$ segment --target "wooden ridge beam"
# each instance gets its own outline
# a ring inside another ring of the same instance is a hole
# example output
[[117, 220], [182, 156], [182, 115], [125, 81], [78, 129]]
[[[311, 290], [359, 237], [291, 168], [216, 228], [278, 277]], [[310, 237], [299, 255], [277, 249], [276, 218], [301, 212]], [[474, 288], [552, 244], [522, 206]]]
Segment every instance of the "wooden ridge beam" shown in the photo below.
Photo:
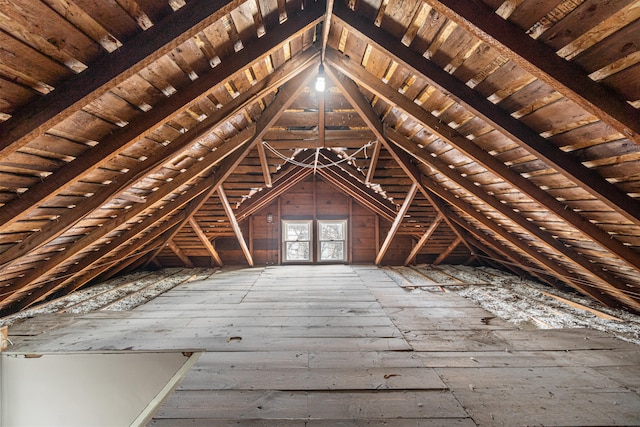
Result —
[[224, 191], [223, 187], [219, 186], [217, 190], [220, 199], [222, 203], [223, 208], [227, 216], [231, 223], [232, 228], [247, 262], [251, 268], [254, 264], [253, 259], [243, 235], [242, 231], [238, 223]]
[[445, 0], [432, 0], [429, 4], [441, 14], [479, 39], [496, 49], [505, 57], [550, 86], [585, 110], [593, 114], [608, 125], [636, 143], [640, 144], [640, 112], [631, 106], [612, 90], [592, 80], [577, 66], [557, 55], [553, 49], [532, 38], [522, 29], [497, 15], [480, 0], [465, 1]]
[[618, 258], [640, 272], [640, 254], [622, 243], [572, 209], [567, 206], [533, 183], [478, 146], [454, 129], [420, 107], [409, 99], [370, 74], [358, 64], [333, 50], [327, 52], [327, 60], [331, 65], [353, 80], [357, 80], [360, 85], [386, 102], [403, 111], [427, 129], [472, 159], [528, 196], [580, 232], [608, 250]]
[[385, 52], [393, 60], [449, 95], [459, 103], [490, 124], [498, 131], [519, 144], [523, 148], [547, 164], [619, 213], [635, 223], [640, 225], [640, 202], [630, 197], [616, 186], [549, 142], [544, 138], [454, 77], [403, 44], [392, 36], [349, 9], [339, 1], [334, 6], [333, 17], [349, 30], [355, 32], [361, 40]]
[[326, 0], [326, 6], [325, 19], [323, 23], [322, 40], [322, 60], [324, 60], [327, 45], [329, 37], [331, 23], [331, 19], [333, 11], [333, 6], [334, 0]]
[[[91, 65], [88, 69], [58, 86], [55, 91], [34, 101], [21, 110], [15, 113], [13, 117], [0, 125], [0, 158], [16, 151], [38, 136], [42, 134], [106, 92], [172, 51], [240, 5], [244, 1], [234, 0], [201, 0], [190, 2], [155, 25], [130, 40], [113, 53], [105, 54]], [[311, 3], [303, 10], [298, 12], [296, 19], [289, 19], [278, 28], [270, 29], [270, 36], [258, 39], [255, 43], [260, 44], [261, 40], [278, 38], [283, 26], [303, 22], [306, 16], [314, 16], [314, 24], [321, 21], [326, 9], [320, 3]], [[226, 59], [219, 66], [225, 65]]]
[[620, 291], [626, 288], [625, 284], [620, 282], [618, 278], [599, 267], [573, 249], [567, 246], [559, 239], [554, 238], [549, 232], [545, 231], [508, 206], [502, 203], [494, 196], [488, 194], [469, 180], [463, 177], [456, 171], [449, 168], [447, 164], [436, 158], [422, 155], [419, 148], [404, 136], [391, 128], [385, 126], [385, 134], [388, 138], [425, 165], [443, 175], [473, 196], [484, 203], [521, 228], [528, 234], [541, 242], [546, 249], [563, 255], [571, 263], [588, 275], [592, 276], [603, 285], [610, 288], [611, 293], [620, 298], [627, 300], [631, 304], [633, 300]]
[[[328, 134], [334, 132], [332, 129], [325, 130], [324, 145], [317, 136], [309, 139], [295, 139], [265, 140], [273, 149], [289, 149], [293, 147], [301, 149], [330, 148], [341, 148], [345, 147], [353, 149], [359, 148], [371, 141], [371, 138], [327, 138]], [[291, 131], [292, 134], [297, 133], [296, 131]]]
[[418, 184], [414, 182], [411, 186], [388, 232], [375, 259], [375, 264], [379, 266], [391, 243], [413, 200], [418, 190]]
[[403, 264], [404, 266], [408, 266], [412, 262], [414, 261], [416, 256], [433, 234], [442, 221], [443, 217], [441, 213], [439, 213], [434, 220], [412, 249], [410, 253], [405, 260]]
[[205, 247], [217, 265], [221, 267], [224, 265], [217, 251], [196, 220], [192, 217], [189, 218], [189, 223], [191, 227], [194, 231], [201, 242]]
[[[261, 57], [277, 48], [291, 38], [314, 26], [321, 18], [317, 7], [305, 11], [299, 18], [285, 22], [274, 37], [264, 37], [246, 47], [229, 59], [196, 80], [187, 87], [183, 88], [164, 102], [160, 103], [128, 125], [108, 135], [96, 146], [87, 150], [71, 162], [56, 171], [40, 183], [27, 191], [19, 198], [15, 198], [0, 208], [0, 230], [10, 225], [37, 207], [71, 186], [87, 174], [111, 160], [113, 156], [127, 148], [179, 113], [190, 104], [206, 96], [212, 88], [224, 82], [240, 70], [258, 62]], [[194, 132], [202, 135], [202, 127], [196, 126]], [[213, 113], [217, 118], [216, 124], [223, 118]]]

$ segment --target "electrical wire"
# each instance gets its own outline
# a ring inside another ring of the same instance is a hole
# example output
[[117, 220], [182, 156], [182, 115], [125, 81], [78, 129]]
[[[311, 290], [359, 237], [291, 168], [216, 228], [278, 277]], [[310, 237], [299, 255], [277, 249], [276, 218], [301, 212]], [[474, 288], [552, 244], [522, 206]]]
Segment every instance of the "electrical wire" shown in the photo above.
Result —
[[377, 143], [377, 141], [370, 141], [357, 150], [351, 155], [345, 158], [338, 161], [327, 164], [318, 164], [320, 165], [299, 162], [293, 159], [293, 157], [288, 157], [281, 153], [271, 146], [265, 141], [263, 141], [263, 145], [270, 151], [278, 157], [284, 161], [303, 168], [311, 168], [322, 169], [332, 167], [348, 161], [356, 161], [355, 156], [370, 146]]

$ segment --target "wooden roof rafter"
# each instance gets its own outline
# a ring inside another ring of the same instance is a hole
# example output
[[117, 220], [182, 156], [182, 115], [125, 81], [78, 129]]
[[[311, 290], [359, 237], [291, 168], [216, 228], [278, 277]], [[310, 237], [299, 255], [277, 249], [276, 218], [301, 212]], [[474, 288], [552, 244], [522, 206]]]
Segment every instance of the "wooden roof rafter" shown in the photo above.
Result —
[[209, 253], [211, 257], [218, 266], [222, 267], [224, 264], [213, 244], [209, 238], [195, 219], [192, 216], [189, 220], [189, 224]]
[[[206, 136], [207, 132], [215, 128], [220, 122], [224, 122], [251, 103], [276, 89], [305, 70], [316, 61], [319, 55], [317, 51], [308, 50], [284, 64], [266, 79], [257, 83], [248, 91], [229, 103], [200, 123], [198, 127], [190, 129], [166, 146], [160, 146], [137, 168], [133, 168], [108, 185], [88, 200], [58, 220], [52, 222], [39, 232], [31, 235], [17, 244], [10, 250], [0, 254], [0, 266], [6, 267], [7, 263], [16, 261], [31, 250], [52, 240], [59, 236], [92, 211], [125, 190], [138, 180], [143, 178], [159, 168], [172, 156], [176, 156]], [[51, 194], [57, 192], [53, 189], [57, 183], [52, 181], [49, 185], [44, 186], [45, 190], [51, 190]], [[23, 205], [30, 204], [25, 198], [15, 199], [17, 204]], [[0, 217], [4, 211], [5, 205], [0, 210]], [[21, 208], [23, 215], [28, 209]]]
[[559, 239], [554, 238], [550, 233], [543, 230], [523, 216], [501, 202], [494, 196], [489, 195], [438, 159], [430, 156], [421, 155], [420, 150], [405, 137], [387, 126], [384, 134], [392, 141], [415, 158], [438, 173], [445, 176], [470, 194], [477, 198], [509, 220], [513, 222], [526, 231], [528, 235], [536, 238], [543, 242], [546, 248], [560, 253], [577, 266], [600, 278], [613, 287], [623, 289], [627, 286], [619, 279], [583, 257], [583, 256], [568, 246]]
[[622, 300], [629, 308], [640, 312], [640, 304], [634, 300], [623, 290], [618, 290], [609, 283], [594, 277], [586, 282], [578, 277], [575, 271], [571, 271], [535, 249], [528, 244], [512, 234], [506, 231], [484, 215], [471, 207], [463, 201], [455, 197], [450, 193], [429, 180], [425, 179], [427, 187], [445, 201], [481, 223], [485, 227], [498, 235], [524, 253], [535, 260], [555, 275], [557, 279], [566, 283], [606, 305], [613, 306], [618, 306]]
[[380, 265], [389, 247], [399, 228], [401, 223], [410, 207], [414, 197], [418, 190], [418, 184], [414, 182], [407, 193], [403, 202], [395, 217], [389, 230], [375, 258], [374, 264]]
[[[265, 55], [292, 38], [317, 24], [321, 19], [320, 11], [309, 9], [297, 19], [283, 23], [276, 37], [264, 38], [242, 50], [228, 61], [222, 63], [167, 100], [143, 115], [137, 120], [105, 138], [100, 144], [87, 151], [73, 161], [56, 171], [42, 183], [19, 198], [15, 198], [0, 209], [0, 230], [10, 225], [45, 201], [49, 200], [79, 180], [86, 174], [109, 161], [112, 157], [155, 129], [191, 103], [205, 96], [211, 88], [224, 83], [239, 70], [248, 67], [257, 62]], [[219, 123], [222, 117], [215, 115], [208, 123]], [[194, 132], [199, 134], [199, 126]], [[242, 99], [253, 99], [246, 96]]]
[[[339, 189], [355, 199], [363, 206], [376, 213], [391, 223], [396, 216], [397, 208], [395, 204], [382, 196], [366, 185], [360, 180], [354, 179], [352, 174], [345, 170], [343, 164], [327, 167], [318, 170], [319, 174]], [[343, 160], [334, 153], [330, 151], [322, 151], [320, 162], [323, 165], [329, 166]]]
[[[115, 218], [88, 234], [83, 236], [65, 249], [48, 258], [44, 263], [40, 263], [31, 273], [19, 279], [10, 287], [17, 290], [24, 290], [31, 284], [42, 277], [46, 277], [46, 274], [56, 268], [77, 253], [84, 250], [109, 233], [127, 224], [127, 222], [151, 208], [157, 203], [162, 202], [171, 193], [155, 192], [147, 200], [147, 204], [134, 206], [123, 215]], [[210, 159], [199, 163], [168, 184], [174, 191], [189, 183], [199, 175], [208, 171], [228, 155], [237, 150], [246, 141], [250, 140], [256, 128], [250, 127], [226, 144], [227, 150], [220, 149], [213, 152], [209, 155]], [[150, 219], [151, 223], [148, 227], [156, 221], [160, 220], [163, 215], [172, 210], [163, 208], [161, 214], [149, 216], [145, 221]], [[191, 197], [194, 198], [207, 188], [205, 188]], [[9, 295], [0, 298], [3, 302]], [[120, 236], [128, 236], [127, 231]], [[171, 205], [175, 206], [174, 200]], [[76, 266], [83, 264], [79, 262]]]
[[575, 160], [568, 154], [548, 143], [545, 139], [486, 99], [460, 81], [403, 44], [381, 29], [374, 26], [366, 20], [340, 3], [334, 6], [334, 18], [351, 31], [355, 32], [369, 44], [388, 53], [395, 62], [402, 64], [451, 96], [458, 102], [480, 117], [506, 136], [521, 145], [525, 149], [554, 168], [568, 179], [579, 184], [587, 191], [636, 224], [640, 224], [640, 202], [630, 197], [625, 193], [590, 169]]
[[476, 145], [458, 132], [399, 93], [372, 76], [361, 67], [349, 59], [332, 50], [327, 57], [328, 63], [337, 68], [352, 79], [356, 79], [363, 87], [406, 113], [431, 132], [435, 134], [512, 185], [520, 191], [526, 194], [573, 227], [588, 236], [635, 269], [640, 271], [640, 254], [628, 247], [594, 224], [518, 173], [514, 171], [493, 156]]
[[443, 220], [444, 219], [442, 214], [440, 212], [434, 220], [416, 243], [402, 265], [407, 266], [415, 260], [416, 256], [425, 244], [426, 244], [438, 227]]
[[245, 258], [249, 266], [253, 267], [254, 264], [252, 255], [243, 236], [242, 232], [238, 223], [222, 186], [218, 187], [217, 192], [225, 212], [228, 218], [231, 223], [234, 233]]
[[198, 33], [241, 4], [243, 0], [215, 0], [209, 1], [191, 2], [165, 18], [162, 22], [139, 34], [111, 54], [105, 54], [87, 70], [71, 79], [64, 82], [49, 95], [36, 100], [21, 112], [16, 113], [10, 120], [0, 124], [0, 133], [2, 140], [0, 147], [0, 155], [4, 156], [19, 149], [31, 140], [71, 115], [75, 111], [97, 98], [106, 91], [133, 75]]
[[[346, 76], [328, 67], [327, 72], [336, 85], [342, 89], [344, 95], [369, 126], [376, 136], [379, 144], [383, 145], [396, 161], [410, 179], [415, 183], [420, 183], [420, 172], [409, 160], [406, 154], [394, 150], [384, 133], [384, 126], [370, 104], [362, 94], [354, 82]], [[445, 220], [456, 236], [460, 238], [467, 248], [473, 253], [472, 249], [464, 239], [455, 226], [444, 216]], [[423, 194], [441, 215], [442, 213], [438, 206], [431, 201], [430, 196], [421, 185], [418, 187]]]
[[535, 76], [553, 87], [569, 99], [595, 115], [626, 137], [640, 144], [640, 111], [632, 107], [611, 90], [593, 81], [580, 69], [557, 55], [553, 49], [532, 38], [521, 29], [507, 20], [503, 19], [480, 1], [429, 0], [433, 8], [475, 36], [497, 49], [504, 55]]

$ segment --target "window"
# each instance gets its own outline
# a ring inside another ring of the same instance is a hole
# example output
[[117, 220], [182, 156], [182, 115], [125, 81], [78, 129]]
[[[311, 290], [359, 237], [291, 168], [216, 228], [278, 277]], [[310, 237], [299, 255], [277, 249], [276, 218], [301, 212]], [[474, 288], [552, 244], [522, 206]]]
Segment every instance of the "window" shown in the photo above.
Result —
[[318, 220], [318, 235], [319, 257], [319, 261], [327, 262], [330, 261], [346, 261], [346, 236], [347, 220]]
[[311, 221], [285, 220], [283, 223], [283, 242], [284, 262], [307, 262], [312, 260], [311, 253]]

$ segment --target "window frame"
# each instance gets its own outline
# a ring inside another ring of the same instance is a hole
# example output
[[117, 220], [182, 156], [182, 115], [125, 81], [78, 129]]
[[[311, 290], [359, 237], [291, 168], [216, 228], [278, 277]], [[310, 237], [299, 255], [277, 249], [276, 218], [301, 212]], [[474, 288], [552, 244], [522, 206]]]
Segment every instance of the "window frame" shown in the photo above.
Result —
[[[282, 219], [281, 222], [282, 254], [283, 263], [312, 263], [314, 259], [313, 248], [313, 236], [314, 229], [313, 224], [313, 220], [310, 219], [306, 220], [300, 220]], [[301, 239], [291, 240], [287, 239], [287, 224], [307, 224], [309, 232], [309, 240], [299, 240]], [[287, 250], [289, 242], [306, 242], [308, 245], [308, 259], [289, 259]]]
[[[348, 242], [349, 238], [348, 231], [348, 219], [316, 219], [317, 245], [316, 244], [317, 253], [317, 263], [344, 263], [348, 261]], [[343, 248], [343, 255], [342, 259], [322, 259], [322, 242], [342, 242]], [[343, 227], [343, 239], [339, 240], [331, 239], [332, 240], [322, 239], [321, 226], [323, 224], [341, 224]]]

